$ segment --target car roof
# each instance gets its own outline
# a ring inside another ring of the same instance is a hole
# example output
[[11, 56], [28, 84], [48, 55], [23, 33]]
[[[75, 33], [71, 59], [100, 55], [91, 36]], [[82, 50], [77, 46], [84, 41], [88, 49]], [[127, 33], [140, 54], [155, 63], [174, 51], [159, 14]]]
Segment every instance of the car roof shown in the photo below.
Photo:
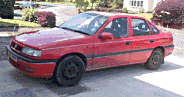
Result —
[[138, 17], [138, 15], [131, 14], [121, 13], [111, 13], [105, 12], [93, 11], [89, 11], [84, 13], [93, 13], [105, 16], [113, 17], [114, 16], [123, 16], [121, 15], [125, 16], [130, 17], [136, 17], [134, 16]]

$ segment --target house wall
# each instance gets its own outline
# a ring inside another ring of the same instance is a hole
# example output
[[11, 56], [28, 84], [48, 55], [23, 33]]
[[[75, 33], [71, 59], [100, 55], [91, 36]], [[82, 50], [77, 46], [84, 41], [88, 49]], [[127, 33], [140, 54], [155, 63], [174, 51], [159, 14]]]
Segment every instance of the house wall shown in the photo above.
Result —
[[[147, 12], [152, 12], [153, 10], [153, 8], [154, 0], [149, 0], [148, 4], [148, 8]], [[155, 0], [155, 1], [156, 1], [157, 0]]]
[[[157, 3], [161, 1], [161, 0], [124, 0], [124, 5], [122, 5], [128, 9], [126, 10], [130, 10], [133, 11], [138, 12], [140, 8], [143, 8], [145, 12], [152, 12], [155, 7], [156, 7]], [[136, 3], [136, 5], [134, 5], [134, 2], [132, 7], [132, 1], [135, 2], [133, 1], [139, 2], [137, 1], [142, 2], [143, 2], [143, 6], [140, 6], [141, 5]], [[129, 2], [131, 1], [131, 3]], [[138, 4], [139, 6], [137, 6]]]

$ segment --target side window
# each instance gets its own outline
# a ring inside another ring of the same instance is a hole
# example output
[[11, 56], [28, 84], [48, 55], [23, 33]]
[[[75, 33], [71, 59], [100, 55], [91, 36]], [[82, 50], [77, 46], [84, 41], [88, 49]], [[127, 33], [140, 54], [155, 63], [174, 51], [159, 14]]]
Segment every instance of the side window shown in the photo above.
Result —
[[155, 34], [159, 34], [160, 33], [150, 22], [149, 24], [151, 27], [154, 33]]
[[145, 20], [141, 19], [133, 18], [131, 19], [133, 30], [133, 36], [145, 36], [152, 35], [152, 33], [148, 25]]
[[102, 33], [105, 32], [107, 32], [112, 33], [114, 38], [118, 38], [127, 37], [129, 36], [128, 22], [127, 18], [117, 18], [113, 20], [103, 29]]

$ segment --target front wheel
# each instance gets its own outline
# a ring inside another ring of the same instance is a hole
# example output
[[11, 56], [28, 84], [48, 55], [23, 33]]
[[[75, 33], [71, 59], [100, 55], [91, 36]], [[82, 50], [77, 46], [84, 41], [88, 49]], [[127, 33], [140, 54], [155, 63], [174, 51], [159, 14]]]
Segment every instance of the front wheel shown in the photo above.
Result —
[[147, 69], [156, 70], [160, 67], [164, 60], [164, 58], [163, 53], [161, 49], [157, 48], [158, 49], [155, 49], [150, 57], [145, 64], [144, 64]]
[[69, 56], [63, 59], [56, 68], [55, 77], [55, 79], [59, 85], [66, 86], [70, 86], [77, 85], [79, 81], [80, 81], [84, 74], [85, 70], [85, 65], [83, 61], [80, 57], [73, 55], [71, 56]]

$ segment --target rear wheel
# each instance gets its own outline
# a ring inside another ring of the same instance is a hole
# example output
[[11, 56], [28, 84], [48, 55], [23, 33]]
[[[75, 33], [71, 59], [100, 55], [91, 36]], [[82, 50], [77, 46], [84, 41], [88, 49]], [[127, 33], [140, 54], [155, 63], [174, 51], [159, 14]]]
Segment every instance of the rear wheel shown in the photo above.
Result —
[[157, 48], [158, 49], [155, 49], [150, 57], [145, 64], [144, 64], [147, 69], [155, 70], [159, 68], [163, 62], [164, 60], [164, 58], [163, 53], [161, 49]]
[[79, 81], [80, 81], [84, 74], [85, 70], [85, 65], [83, 61], [80, 57], [73, 55], [71, 56], [69, 56], [63, 59], [56, 68], [56, 71], [54, 76], [55, 82], [56, 80], [58, 84], [64, 86], [70, 86], [77, 85]]

